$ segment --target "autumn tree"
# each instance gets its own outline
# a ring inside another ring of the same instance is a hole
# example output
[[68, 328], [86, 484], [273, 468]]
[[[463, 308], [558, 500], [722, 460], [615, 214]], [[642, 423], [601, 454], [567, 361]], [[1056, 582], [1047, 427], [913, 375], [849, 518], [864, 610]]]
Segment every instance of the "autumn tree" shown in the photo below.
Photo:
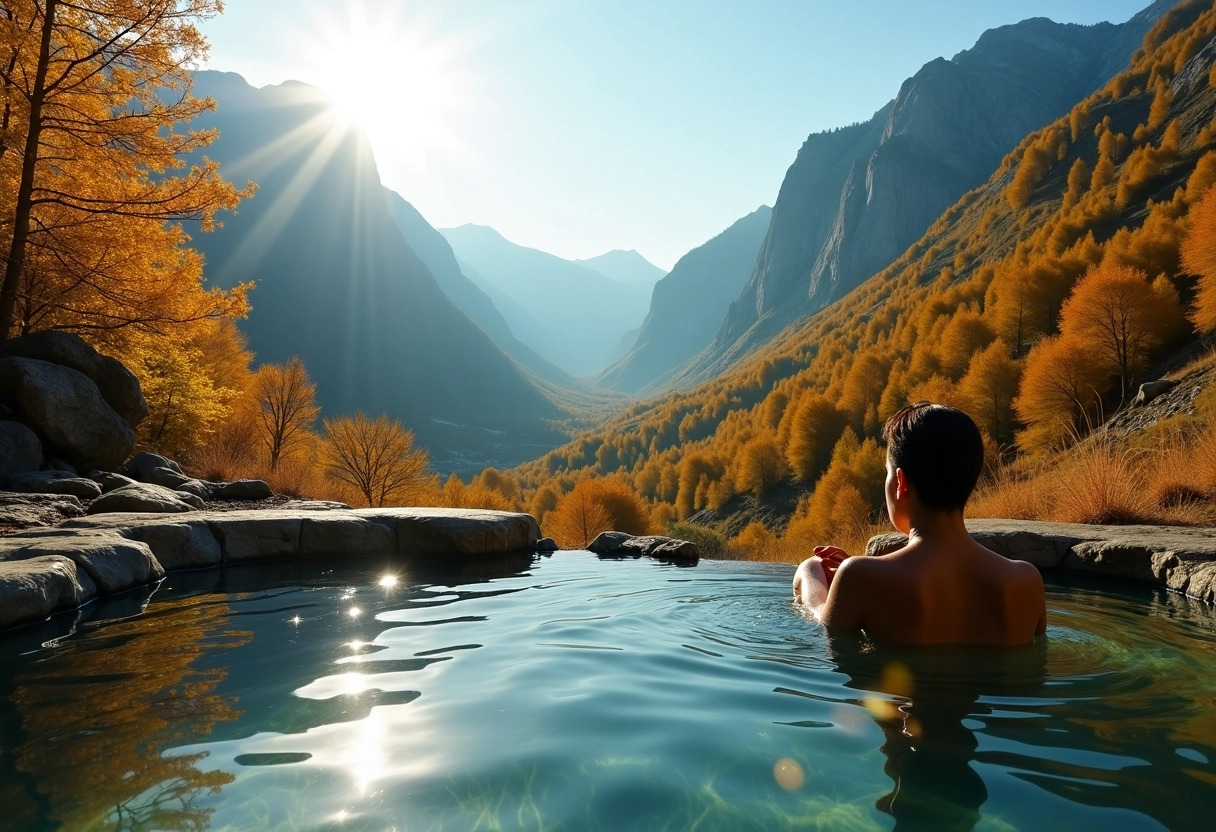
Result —
[[737, 461], [736, 484], [739, 489], [752, 492], [758, 499], [787, 476], [789, 470], [784, 457], [774, 437], [770, 435], [761, 435], [750, 440], [741, 448]]
[[986, 433], [999, 443], [1010, 441], [1013, 437], [1013, 420], [1012, 403], [1017, 393], [1022, 371], [1021, 365], [1010, 357], [1008, 345], [998, 339], [973, 356], [967, 372], [960, 383], [960, 390], [966, 402], [966, 410]]
[[13, 332], [53, 326], [81, 330], [135, 326], [150, 329], [222, 315], [244, 313], [244, 287], [229, 294], [201, 290], [201, 259], [183, 246], [187, 238], [179, 223], [189, 219], [209, 231], [217, 211], [234, 207], [241, 195], [219, 176], [217, 165], [204, 159], [186, 171], [184, 157], [207, 146], [215, 132], [183, 131], [179, 127], [214, 105], [191, 97], [188, 69], [204, 57], [207, 45], [194, 24], [221, 11], [217, 0], [6, 0], [0, 19], [0, 67], [4, 128], [0, 144], [0, 249], [5, 265], [0, 291], [0, 340]]
[[1190, 319], [1200, 331], [1207, 332], [1216, 331], [1216, 185], [1208, 188], [1203, 197], [1189, 212], [1191, 227], [1181, 247], [1182, 268], [1199, 278], [1196, 295], [1190, 314]]
[[1073, 335], [1049, 337], [1040, 342], [1029, 354], [1019, 393], [1013, 403], [1014, 410], [1028, 429], [1018, 436], [1018, 445], [1029, 451], [1045, 451], [1059, 446], [1071, 438], [1087, 433], [1092, 426], [1100, 422], [1102, 411], [1102, 397], [1111, 378], [1102, 358], [1091, 343]]
[[545, 530], [562, 548], [585, 548], [600, 532], [613, 530], [614, 520], [612, 513], [600, 498], [601, 481], [587, 478], [579, 481], [570, 492], [560, 499], [555, 509], [547, 515]]
[[1125, 266], [1101, 265], [1090, 270], [1076, 285], [1061, 311], [1061, 331], [1089, 345], [1100, 359], [1113, 369], [1120, 382], [1121, 398], [1125, 400], [1135, 375], [1142, 370], [1152, 349], [1160, 345], [1168, 335], [1169, 323], [1181, 317], [1176, 295], [1172, 298], [1154, 290], [1143, 271]]
[[268, 451], [271, 471], [276, 470], [280, 459], [308, 435], [320, 411], [315, 401], [316, 387], [310, 380], [303, 362], [294, 355], [283, 365], [262, 365], [253, 378], [253, 394], [257, 403], [257, 412], [262, 440]]
[[846, 418], [829, 399], [817, 392], [803, 396], [794, 414], [786, 454], [788, 463], [796, 476], [809, 482], [825, 469], [830, 462], [832, 449], [846, 427]]
[[399, 421], [390, 419], [384, 414], [373, 420], [360, 411], [355, 416], [322, 420], [326, 434], [325, 457], [329, 473], [334, 478], [355, 488], [370, 506], [401, 505], [429, 492], [432, 482], [425, 472], [430, 461], [425, 450], [415, 451], [413, 432], [403, 428]]

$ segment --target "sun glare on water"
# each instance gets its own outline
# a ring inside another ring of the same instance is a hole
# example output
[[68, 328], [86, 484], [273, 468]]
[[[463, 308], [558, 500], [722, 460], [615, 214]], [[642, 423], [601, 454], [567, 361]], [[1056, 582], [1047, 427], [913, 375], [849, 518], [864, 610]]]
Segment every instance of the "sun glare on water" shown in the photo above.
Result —
[[436, 35], [423, 21], [404, 18], [401, 9], [385, 3], [349, 2], [328, 5], [312, 17], [300, 48], [309, 56], [314, 83], [321, 87], [343, 127], [361, 131], [370, 142], [378, 157], [398, 156], [421, 167], [440, 153], [450, 153], [458, 141], [458, 119], [470, 106], [470, 77], [461, 63], [464, 50], [460, 44]]

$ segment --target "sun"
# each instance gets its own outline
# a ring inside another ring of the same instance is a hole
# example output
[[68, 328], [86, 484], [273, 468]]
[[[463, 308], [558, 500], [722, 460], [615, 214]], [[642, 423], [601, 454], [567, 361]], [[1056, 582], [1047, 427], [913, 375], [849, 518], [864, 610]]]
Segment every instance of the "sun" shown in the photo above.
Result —
[[392, 156], [407, 160], [410, 165], [426, 165], [437, 154], [449, 153], [458, 142], [459, 123], [471, 106], [470, 78], [461, 60], [465, 51], [460, 44], [436, 35], [420, 20], [406, 20], [396, 6], [353, 1], [330, 5], [314, 14], [299, 46], [306, 53], [312, 82], [321, 88], [342, 128], [363, 132], [379, 158]]

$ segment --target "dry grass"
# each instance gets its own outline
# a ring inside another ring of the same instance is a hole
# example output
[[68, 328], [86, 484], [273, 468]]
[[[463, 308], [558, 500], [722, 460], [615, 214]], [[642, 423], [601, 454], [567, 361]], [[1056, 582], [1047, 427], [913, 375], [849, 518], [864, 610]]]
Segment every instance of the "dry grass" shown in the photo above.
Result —
[[1135, 447], [1096, 437], [1040, 462], [1035, 468], [1003, 471], [976, 493], [968, 508], [968, 516], [1102, 524], [1216, 525], [1216, 425], [1188, 433], [1170, 433], [1152, 447]]

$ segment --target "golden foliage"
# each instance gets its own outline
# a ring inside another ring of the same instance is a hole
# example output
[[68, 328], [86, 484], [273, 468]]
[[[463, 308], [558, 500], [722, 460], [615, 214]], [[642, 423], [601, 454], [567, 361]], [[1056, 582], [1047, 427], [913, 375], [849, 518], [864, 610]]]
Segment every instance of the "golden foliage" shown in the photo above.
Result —
[[262, 365], [254, 375], [252, 385], [261, 439], [268, 451], [270, 469], [275, 471], [282, 457], [307, 438], [320, 411], [315, 400], [316, 388], [309, 378], [303, 363], [296, 355], [282, 365]]
[[188, 69], [205, 54], [206, 45], [194, 23], [221, 10], [216, 0], [139, 3], [128, 0], [87, 0], [73, 4], [11, 0], [0, 17], [1, 81], [6, 124], [0, 148], [0, 226], [5, 227], [4, 274], [0, 290], [0, 336], [54, 327], [86, 331], [120, 328], [165, 330], [204, 318], [245, 314], [245, 286], [228, 293], [203, 290], [200, 258], [186, 247], [181, 221], [197, 221], [204, 231], [211, 229], [216, 211], [233, 208], [242, 195], [220, 178], [216, 164], [204, 160], [182, 173], [184, 156], [204, 148], [215, 136], [207, 131], [178, 132], [181, 126], [213, 105], [191, 97]]
[[322, 420], [327, 440], [323, 451], [330, 476], [353, 487], [369, 506], [410, 505], [433, 490], [431, 479], [426, 472], [430, 457], [425, 451], [415, 451], [413, 432], [403, 428], [400, 422], [381, 415], [373, 420], [360, 411], [353, 417], [340, 417]]
[[1216, 185], [1212, 185], [1206, 192], [1203, 198], [1190, 212], [1191, 227], [1181, 247], [1181, 257], [1183, 269], [1199, 278], [1196, 295], [1189, 319], [1202, 331], [1209, 332], [1216, 330]]

